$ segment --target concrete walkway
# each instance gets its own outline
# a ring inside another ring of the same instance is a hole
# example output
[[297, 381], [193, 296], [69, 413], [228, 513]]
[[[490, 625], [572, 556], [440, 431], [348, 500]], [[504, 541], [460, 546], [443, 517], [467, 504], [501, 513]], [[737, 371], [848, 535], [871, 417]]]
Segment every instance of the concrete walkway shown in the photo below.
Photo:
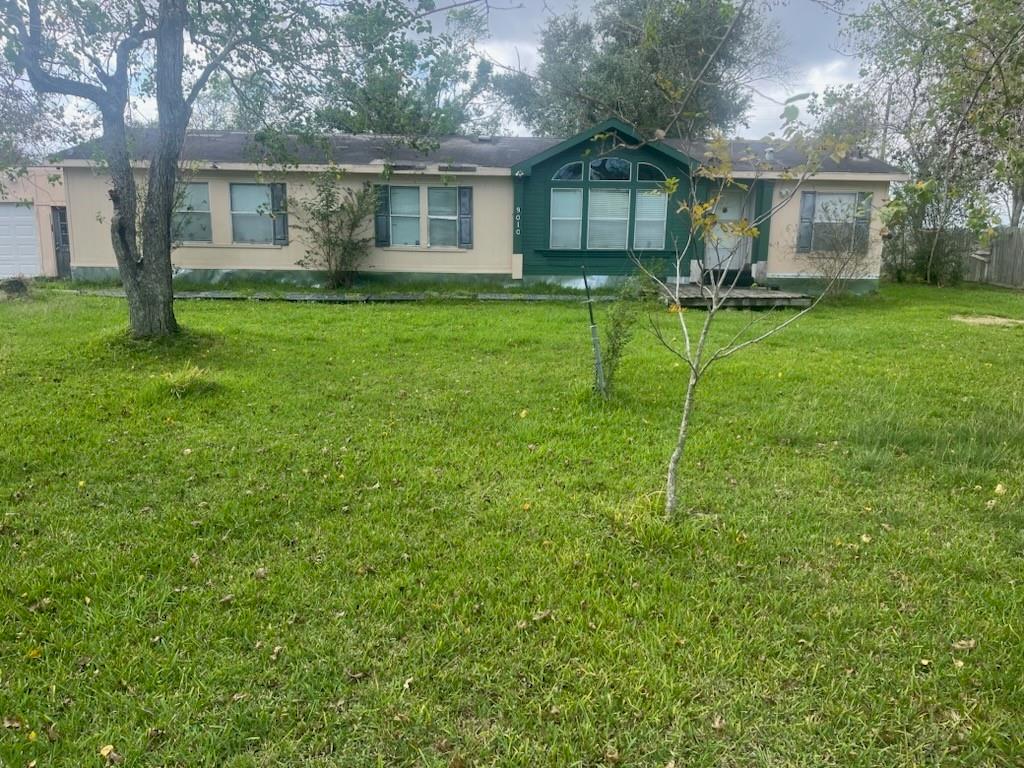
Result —
[[[444, 293], [422, 292], [386, 293], [343, 293], [309, 292], [272, 293], [264, 292], [246, 293], [226, 290], [190, 291], [175, 291], [176, 300], [265, 301], [280, 301], [298, 303], [348, 304], [365, 303], [392, 303], [432, 301], [439, 302], [586, 302], [585, 295], [577, 293], [482, 293], [462, 292]], [[759, 288], [734, 288], [724, 306], [735, 308], [803, 308], [811, 305], [812, 299], [806, 295], [757, 287]], [[707, 305], [698, 285], [687, 285], [680, 288], [680, 304], [685, 307], [701, 308]], [[83, 289], [75, 292], [85, 295], [125, 298], [122, 289]], [[613, 302], [617, 297], [611, 294], [600, 294], [593, 297], [594, 302]]]

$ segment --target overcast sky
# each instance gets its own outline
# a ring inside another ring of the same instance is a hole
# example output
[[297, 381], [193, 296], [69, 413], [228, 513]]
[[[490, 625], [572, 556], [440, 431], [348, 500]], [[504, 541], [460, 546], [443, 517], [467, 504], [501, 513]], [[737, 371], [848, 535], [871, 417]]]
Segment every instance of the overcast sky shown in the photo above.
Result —
[[[810, 0], [785, 0], [768, 11], [779, 23], [786, 41], [784, 55], [789, 65], [790, 73], [785, 83], [761, 83], [758, 88], [772, 98], [783, 100], [786, 96], [809, 91], [821, 91], [828, 85], [849, 83], [857, 80], [859, 62], [841, 51], [838, 17]], [[483, 46], [491, 56], [499, 62], [531, 69], [536, 61], [538, 31], [549, 11], [562, 12], [570, 6], [572, 0], [508, 0], [509, 5], [520, 1], [523, 7], [515, 10], [492, 10], [490, 20], [491, 37]], [[758, 138], [771, 131], [779, 130], [781, 106], [769, 100], [755, 95], [748, 128], [740, 130], [745, 138]], [[578, 0], [577, 4], [581, 11], [587, 12], [592, 4], [592, 0]], [[523, 132], [521, 128], [513, 126], [512, 133]]]

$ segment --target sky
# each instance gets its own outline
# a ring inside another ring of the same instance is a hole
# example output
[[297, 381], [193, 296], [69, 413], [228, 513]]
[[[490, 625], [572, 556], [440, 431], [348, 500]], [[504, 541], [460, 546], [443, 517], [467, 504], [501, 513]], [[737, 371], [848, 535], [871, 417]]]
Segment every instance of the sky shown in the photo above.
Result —
[[[757, 86], [764, 96], [753, 94], [754, 102], [748, 118], [749, 126], [739, 130], [745, 138], [759, 138], [771, 131], [778, 132], [781, 122], [779, 118], [782, 109], [777, 102], [789, 96], [810, 91], [819, 92], [829, 85], [841, 85], [858, 80], [859, 61], [842, 51], [839, 18], [811, 0], [774, 0], [768, 14], [779, 23], [785, 42], [783, 54], [789, 66], [785, 82], [764, 82]], [[562, 13], [570, 6], [572, 0], [505, 0], [507, 5], [522, 4], [520, 9], [498, 10], [501, 0], [492, 0], [490, 19], [490, 37], [482, 46], [493, 59], [504, 64], [531, 69], [535, 65], [539, 27], [551, 12]], [[588, 13], [593, 0], [576, 0], [582, 13]], [[527, 133], [521, 126], [509, 126], [512, 133]]]

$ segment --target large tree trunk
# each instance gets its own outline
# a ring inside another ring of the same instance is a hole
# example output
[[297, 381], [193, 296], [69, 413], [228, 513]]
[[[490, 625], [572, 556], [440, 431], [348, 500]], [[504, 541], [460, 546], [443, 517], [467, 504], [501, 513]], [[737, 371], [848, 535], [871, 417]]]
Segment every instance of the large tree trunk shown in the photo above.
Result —
[[171, 230], [180, 155], [187, 127], [189, 110], [181, 91], [186, 13], [184, 0], [160, 0], [160, 20], [156, 42], [156, 91], [159, 119], [158, 144], [150, 162], [139, 233], [139, 197], [128, 146], [123, 104], [112, 104], [103, 113], [104, 139], [112, 184], [110, 195], [115, 210], [111, 221], [112, 241], [127, 300], [132, 335], [138, 339], [172, 335], [180, 329], [174, 316], [171, 253], [173, 242]]
[[[136, 338], [165, 336], [177, 332], [178, 327], [173, 310], [173, 293], [171, 285], [170, 236], [170, 209], [163, 227], [155, 220], [152, 199], [153, 181], [148, 184], [149, 190], [145, 197], [141, 239], [138, 230], [139, 195], [129, 151], [123, 108], [114, 107], [103, 112], [103, 139], [112, 185], [109, 193], [113, 206], [111, 225], [112, 244], [127, 300], [131, 333]], [[155, 228], [158, 233], [167, 229], [163, 249], [151, 235]], [[152, 179], [156, 162], [149, 169]], [[173, 179], [172, 175], [171, 205], [173, 206]]]
[[1010, 226], [1016, 228], [1021, 225], [1022, 213], [1024, 210], [1024, 183], [1013, 185], [1012, 192], [1010, 218], [1009, 222]]
[[136, 336], [157, 336], [175, 333], [179, 329], [173, 311], [172, 265], [171, 254], [173, 239], [171, 230], [178, 177], [178, 166], [189, 117], [189, 108], [182, 94], [184, 47], [184, 31], [187, 19], [186, 0], [161, 0], [159, 8], [160, 18], [156, 40], [156, 94], [158, 110], [159, 139], [148, 173], [148, 186], [142, 221], [142, 247], [145, 257], [139, 281], [145, 301], [133, 310], [129, 299], [133, 328]]

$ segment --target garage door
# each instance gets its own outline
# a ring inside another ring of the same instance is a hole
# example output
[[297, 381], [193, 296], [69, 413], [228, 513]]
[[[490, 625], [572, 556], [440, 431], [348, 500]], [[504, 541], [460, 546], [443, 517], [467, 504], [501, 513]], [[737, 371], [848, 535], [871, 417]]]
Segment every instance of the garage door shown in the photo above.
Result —
[[13, 203], [0, 203], [0, 278], [22, 275], [33, 276], [40, 274], [40, 260], [34, 211], [32, 207]]

